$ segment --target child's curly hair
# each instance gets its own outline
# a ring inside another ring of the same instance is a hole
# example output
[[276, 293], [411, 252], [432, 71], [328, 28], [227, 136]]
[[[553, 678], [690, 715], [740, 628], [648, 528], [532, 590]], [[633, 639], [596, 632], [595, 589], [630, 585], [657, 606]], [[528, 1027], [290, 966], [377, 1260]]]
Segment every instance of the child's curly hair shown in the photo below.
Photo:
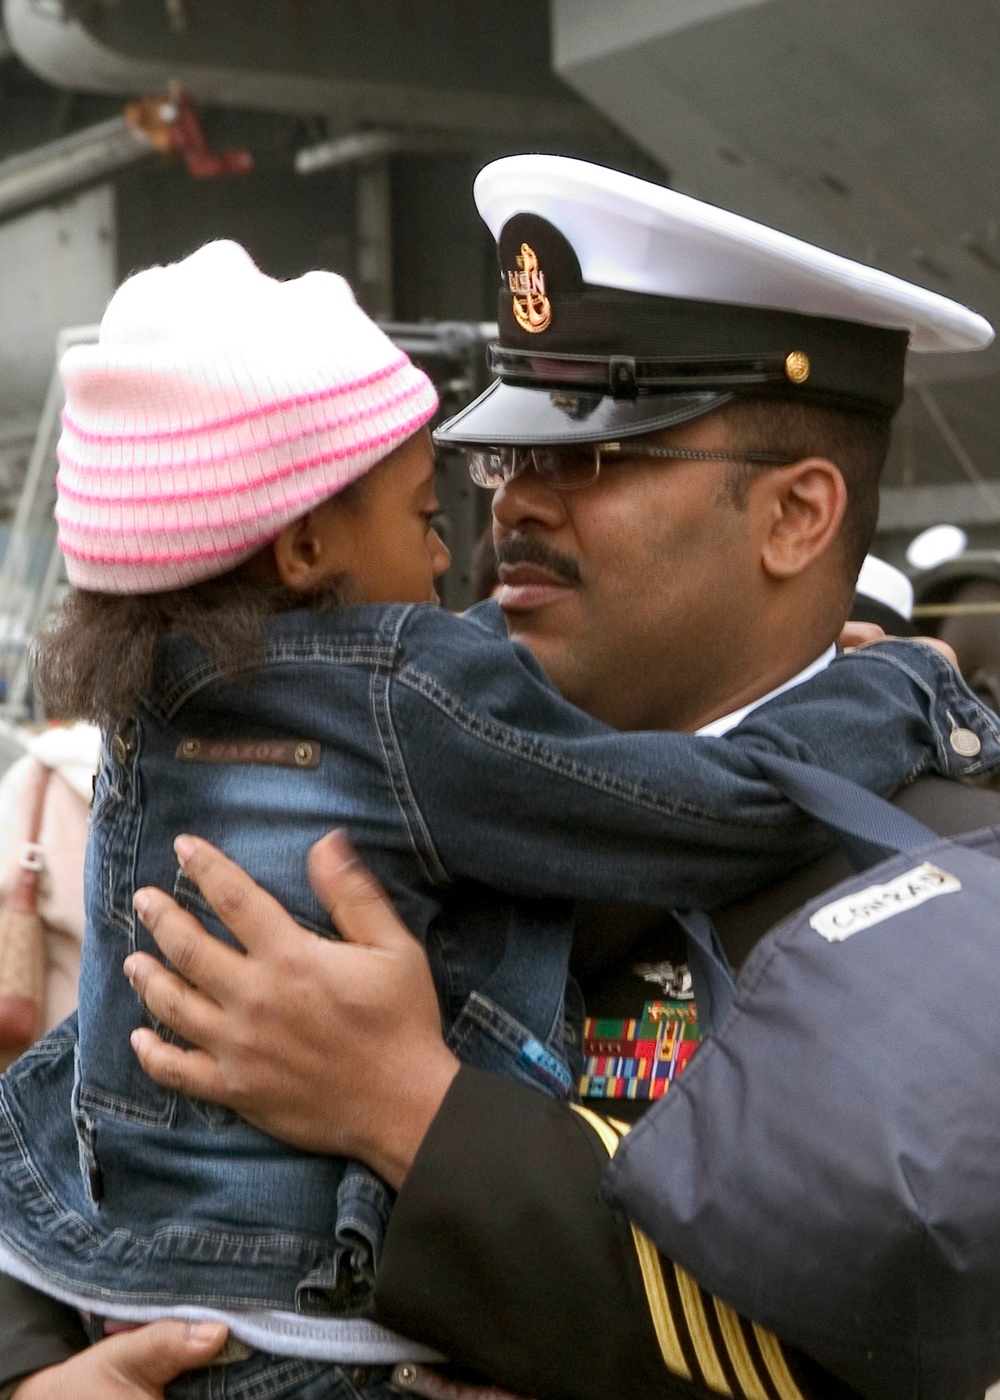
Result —
[[244, 673], [263, 657], [263, 638], [267, 619], [275, 614], [305, 607], [326, 608], [360, 600], [346, 574], [324, 586], [319, 592], [304, 595], [276, 582], [263, 582], [236, 571], [188, 588], [154, 594], [122, 595], [71, 589], [62, 604], [33, 643], [31, 656], [35, 689], [50, 718], [88, 720], [109, 729], [132, 712], [154, 682], [161, 645], [168, 632], [185, 632], [204, 648], [221, 671], [238, 667]]

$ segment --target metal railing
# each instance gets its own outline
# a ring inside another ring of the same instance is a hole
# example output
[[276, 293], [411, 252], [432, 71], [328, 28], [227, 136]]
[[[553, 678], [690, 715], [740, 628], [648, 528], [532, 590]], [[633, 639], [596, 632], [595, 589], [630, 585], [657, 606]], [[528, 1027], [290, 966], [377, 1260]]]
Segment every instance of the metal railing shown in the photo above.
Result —
[[12, 720], [24, 719], [31, 713], [27, 647], [65, 582], [62, 559], [56, 544], [55, 505], [56, 447], [60, 430], [63, 393], [57, 366], [69, 346], [96, 341], [97, 325], [64, 329], [57, 335], [55, 363], [0, 567], [0, 714]]

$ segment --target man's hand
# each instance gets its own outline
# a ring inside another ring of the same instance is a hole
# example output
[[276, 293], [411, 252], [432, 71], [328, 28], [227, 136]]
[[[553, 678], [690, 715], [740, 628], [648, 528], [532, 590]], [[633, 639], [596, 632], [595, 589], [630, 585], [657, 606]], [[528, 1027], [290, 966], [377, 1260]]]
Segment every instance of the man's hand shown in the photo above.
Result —
[[360, 865], [344, 833], [333, 832], [315, 845], [308, 860], [311, 884], [346, 941], [325, 940], [302, 928], [238, 867], [205, 841], [185, 836], [174, 844], [181, 865], [246, 951], [245, 955], [212, 938], [192, 916], [159, 889], [137, 891], [135, 908], [179, 976], [141, 952], [126, 959], [125, 972], [153, 1015], [198, 1048], [187, 1050], [166, 1043], [149, 1029], [136, 1030], [131, 1041], [144, 1070], [165, 1087], [227, 1106], [270, 1134], [306, 1151], [359, 1158], [398, 1188], [459, 1067], [442, 1038], [437, 998], [424, 951], [399, 920], [383, 891]]
[[24, 1380], [14, 1393], [14, 1400], [163, 1400], [165, 1386], [183, 1372], [205, 1366], [217, 1355], [226, 1339], [227, 1329], [222, 1323], [191, 1323], [174, 1320], [166, 1320], [117, 1334], [81, 1352], [60, 1365], [49, 1367]]

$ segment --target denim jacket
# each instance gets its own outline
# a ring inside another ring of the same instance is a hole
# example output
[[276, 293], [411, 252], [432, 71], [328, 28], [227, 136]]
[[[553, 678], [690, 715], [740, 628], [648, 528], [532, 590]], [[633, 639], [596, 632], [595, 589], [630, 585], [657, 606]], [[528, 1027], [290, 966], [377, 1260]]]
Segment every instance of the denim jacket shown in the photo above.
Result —
[[[282, 615], [270, 624], [262, 666], [223, 676], [188, 637], [167, 640], [156, 688], [105, 742], [92, 813], [86, 872], [87, 922], [77, 1031], [71, 1021], [22, 1058], [0, 1082], [0, 1240], [5, 1268], [60, 1296], [116, 1309], [174, 1304], [356, 1315], [367, 1299], [391, 1200], [386, 1186], [360, 1165], [289, 1149], [223, 1109], [179, 1096], [145, 1078], [128, 1046], [130, 1031], [151, 1021], [121, 972], [122, 959], [133, 950], [158, 951], [131, 909], [136, 887], [153, 884], [171, 891], [221, 938], [232, 940], [176, 865], [171, 840], [185, 830], [211, 839], [276, 897], [307, 928], [331, 937], [330, 921], [307, 884], [305, 861], [310, 845], [333, 826], [343, 825], [430, 956], [448, 1039], [461, 1058], [563, 1096], [571, 1093], [573, 1048], [563, 1005], [574, 896], [684, 907], [733, 900], [819, 853], [827, 839], [757, 775], [751, 756], [760, 747], [831, 767], [886, 795], [926, 770], [962, 777], [1000, 767], [997, 723], [935, 652], [915, 644], [889, 643], [837, 660], [818, 677], [762, 706], [725, 739], [613, 731], [563, 701], [529, 653], [510, 644], [492, 605], [463, 620], [427, 606], [362, 606]], [[975, 730], [983, 747], [972, 759], [954, 751], [947, 737], [957, 727]]]

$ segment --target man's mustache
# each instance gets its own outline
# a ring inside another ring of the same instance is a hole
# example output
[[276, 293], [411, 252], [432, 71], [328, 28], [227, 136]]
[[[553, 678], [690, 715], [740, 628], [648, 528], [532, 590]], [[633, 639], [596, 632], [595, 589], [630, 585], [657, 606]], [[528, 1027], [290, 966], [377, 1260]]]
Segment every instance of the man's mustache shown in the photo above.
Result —
[[498, 567], [502, 565], [531, 564], [544, 568], [557, 577], [571, 583], [578, 583], [580, 579], [579, 567], [573, 559], [559, 553], [530, 536], [512, 535], [503, 540], [496, 549], [496, 558]]

